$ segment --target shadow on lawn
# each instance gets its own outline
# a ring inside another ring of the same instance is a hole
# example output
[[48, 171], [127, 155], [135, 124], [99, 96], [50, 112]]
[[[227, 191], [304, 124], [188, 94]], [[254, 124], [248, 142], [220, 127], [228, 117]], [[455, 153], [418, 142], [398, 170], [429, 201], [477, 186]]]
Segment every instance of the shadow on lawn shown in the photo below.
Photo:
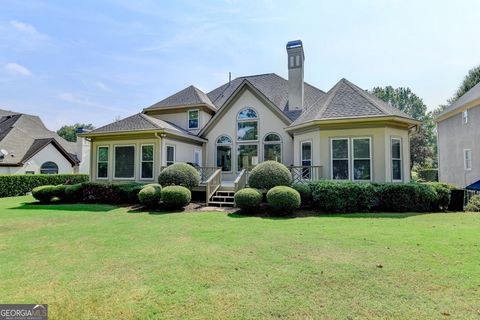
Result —
[[268, 212], [264, 211], [257, 214], [251, 214], [243, 212], [240, 210], [226, 215], [231, 218], [250, 218], [254, 217], [258, 218], [276, 220], [286, 220], [291, 219], [311, 217], [324, 218], [337, 218], [360, 219], [368, 218], [369, 219], [401, 219], [408, 218], [414, 216], [429, 214], [424, 212], [389, 213], [382, 212], [376, 213], [346, 213], [330, 214], [319, 212], [312, 211], [308, 210], [303, 210], [299, 211], [294, 214], [282, 215], [281, 216], [272, 214]]
[[60, 203], [42, 204], [38, 202], [32, 202], [30, 203], [22, 203], [20, 206], [11, 208], [9, 209], [17, 210], [15, 209], [28, 210], [43, 210], [66, 211], [75, 211], [98, 212], [106, 212], [114, 210], [118, 208], [114, 206], [105, 204], [70, 204]]

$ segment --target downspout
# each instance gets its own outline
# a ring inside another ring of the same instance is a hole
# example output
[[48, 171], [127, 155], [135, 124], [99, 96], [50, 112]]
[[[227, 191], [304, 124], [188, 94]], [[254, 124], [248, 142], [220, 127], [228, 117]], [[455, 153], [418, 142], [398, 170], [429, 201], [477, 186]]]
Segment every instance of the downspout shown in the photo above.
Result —
[[155, 132], [154, 135], [159, 141], [160, 150], [159, 151], [158, 156], [159, 154], [159, 159], [158, 172], [157, 177], [160, 173], [160, 171], [162, 166], [162, 162], [163, 146], [163, 140], [158, 134], [158, 132]]
[[93, 161], [93, 149], [94, 151], [93, 144], [93, 139], [85, 138], [89, 143], [90, 141], [90, 149], [89, 156], [90, 160], [89, 171], [89, 180], [92, 181], [93, 181], [93, 168], [94, 164], [95, 166], [97, 165], [96, 162]]

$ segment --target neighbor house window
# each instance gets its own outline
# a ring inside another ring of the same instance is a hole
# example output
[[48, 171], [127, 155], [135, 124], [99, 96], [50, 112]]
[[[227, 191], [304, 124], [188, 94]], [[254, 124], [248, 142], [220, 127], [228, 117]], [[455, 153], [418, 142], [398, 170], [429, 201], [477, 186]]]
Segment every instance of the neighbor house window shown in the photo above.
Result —
[[311, 168], [309, 168], [312, 164], [312, 144], [309, 140], [305, 142], [301, 142], [301, 147], [300, 145], [301, 151], [301, 165], [304, 167], [308, 167], [306, 168], [302, 168], [302, 178], [305, 179], [310, 179], [311, 177]]
[[240, 111], [237, 117], [237, 141], [254, 141], [258, 140], [258, 116], [256, 111], [250, 108], [247, 108]]
[[401, 143], [401, 139], [399, 138], [392, 138], [391, 141], [391, 147], [392, 169], [392, 180], [395, 181], [401, 181], [402, 179], [402, 162]]
[[232, 142], [231, 138], [225, 135], [222, 135], [217, 139], [216, 144], [216, 161], [217, 167], [221, 167], [223, 172], [232, 172]]
[[468, 110], [464, 110], [466, 111], [463, 111], [462, 116], [463, 114], [463, 123], [466, 124], [468, 123]]
[[331, 151], [332, 155], [331, 167], [332, 179], [341, 180], [349, 180], [349, 140], [346, 138], [339, 139], [331, 139]]
[[189, 110], [188, 113], [188, 128], [191, 129], [198, 129], [199, 127], [199, 110]]
[[152, 144], [144, 144], [146, 145], [141, 145], [141, 179], [153, 179], [154, 177], [153, 170], [154, 172], [154, 145]]
[[353, 180], [371, 180], [371, 138], [352, 138], [353, 152]]
[[124, 146], [114, 146], [114, 178], [119, 179], [135, 179], [135, 147], [132, 145]]
[[166, 165], [169, 166], [175, 163], [175, 156], [176, 158], [175, 152], [176, 154], [175, 146], [171, 145], [167, 145], [166, 148]]
[[464, 166], [465, 170], [471, 170], [472, 168], [472, 153], [470, 149], [465, 149], [464, 152]]
[[258, 164], [258, 145], [254, 144], [241, 144], [243, 145], [238, 145], [237, 152], [237, 171], [240, 171], [244, 169], [250, 170], [254, 166]]
[[46, 162], [41, 165], [40, 172], [42, 174], [58, 174], [58, 165], [54, 162], [49, 161], [47, 162]]
[[281, 139], [279, 135], [275, 133], [271, 133], [267, 135], [266, 135], [264, 139], [264, 161], [273, 160], [281, 163], [282, 161], [282, 146]]
[[104, 179], [108, 178], [108, 173], [109, 153], [109, 147], [104, 146], [100, 146], [97, 150], [97, 178], [100, 179]]

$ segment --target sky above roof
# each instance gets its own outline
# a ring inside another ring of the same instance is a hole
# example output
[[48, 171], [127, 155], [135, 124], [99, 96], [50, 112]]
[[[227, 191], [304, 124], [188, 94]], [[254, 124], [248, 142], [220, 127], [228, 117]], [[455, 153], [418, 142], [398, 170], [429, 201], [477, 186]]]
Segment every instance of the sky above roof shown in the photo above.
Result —
[[387, 85], [409, 87], [422, 98], [430, 109], [445, 102], [454, 92], [469, 69], [480, 63], [480, 41], [477, 41], [480, 1], [441, 1], [379, 0], [323, 1], [169, 1], [128, 0], [112, 1], [84, 1], [2, 0], [0, 15], [0, 108], [39, 115], [49, 128], [56, 130], [62, 125], [78, 122], [92, 123], [99, 128], [119, 117], [127, 117], [192, 84], [205, 91], [210, 91], [228, 80], [228, 71], [234, 77], [273, 72], [287, 78], [287, 62], [285, 45], [289, 40], [302, 39], [305, 51], [305, 80], [326, 92], [343, 77], [365, 89]]

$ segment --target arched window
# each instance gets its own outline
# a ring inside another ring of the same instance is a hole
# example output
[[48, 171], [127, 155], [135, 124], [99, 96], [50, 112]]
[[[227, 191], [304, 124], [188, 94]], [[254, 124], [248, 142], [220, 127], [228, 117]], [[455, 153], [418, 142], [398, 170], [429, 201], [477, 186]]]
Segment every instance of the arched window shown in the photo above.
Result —
[[276, 161], [281, 163], [282, 161], [282, 143], [281, 138], [278, 134], [274, 133], [270, 133], [265, 136], [263, 143], [264, 145], [264, 161], [271, 160]]
[[232, 139], [226, 135], [222, 135], [217, 139], [216, 144], [216, 159], [217, 167], [221, 167], [224, 172], [232, 172]]
[[238, 113], [237, 120], [237, 141], [254, 141], [258, 140], [258, 117], [257, 113], [254, 109], [250, 108], [245, 108]]
[[58, 166], [56, 163], [49, 161], [44, 163], [43, 163], [40, 169], [40, 173], [43, 174], [58, 174]]

